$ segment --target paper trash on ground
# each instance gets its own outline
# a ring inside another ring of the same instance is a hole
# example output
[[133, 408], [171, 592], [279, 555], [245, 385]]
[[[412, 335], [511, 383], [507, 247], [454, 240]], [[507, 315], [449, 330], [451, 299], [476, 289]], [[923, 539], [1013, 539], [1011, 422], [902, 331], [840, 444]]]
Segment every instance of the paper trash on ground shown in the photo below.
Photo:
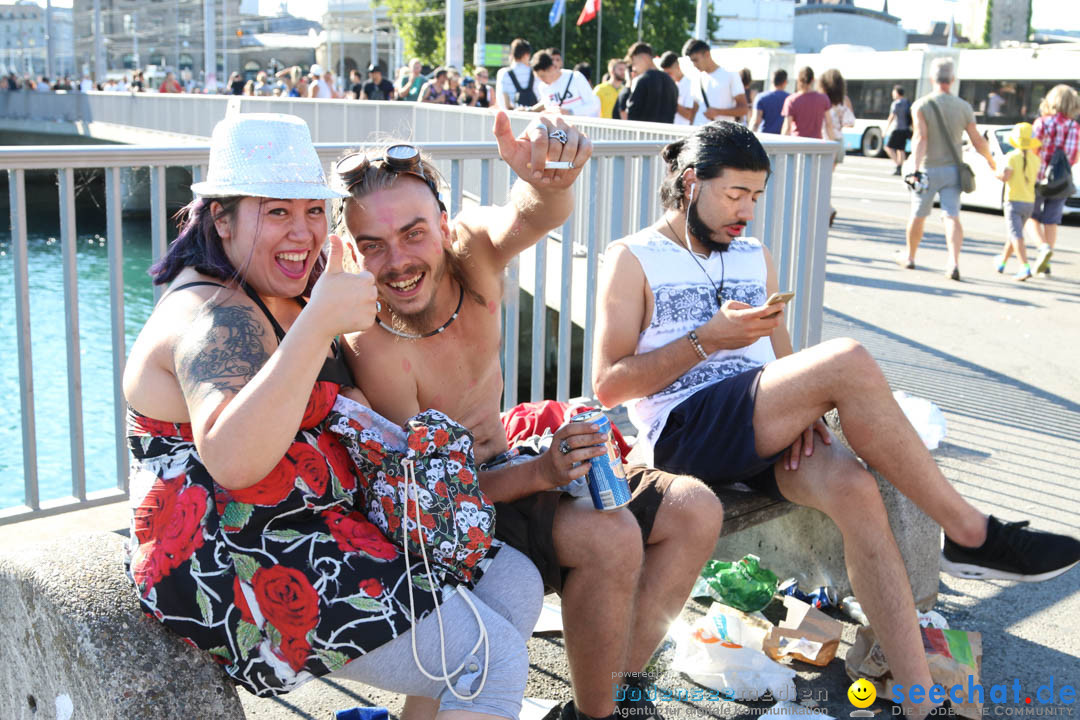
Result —
[[778, 626], [773, 628], [765, 639], [762, 650], [771, 658], [777, 660], [789, 657], [818, 666], [826, 666], [835, 656], [843, 629], [842, 624], [808, 604], [791, 596], [784, 596], [783, 601], [787, 610], [787, 617]]

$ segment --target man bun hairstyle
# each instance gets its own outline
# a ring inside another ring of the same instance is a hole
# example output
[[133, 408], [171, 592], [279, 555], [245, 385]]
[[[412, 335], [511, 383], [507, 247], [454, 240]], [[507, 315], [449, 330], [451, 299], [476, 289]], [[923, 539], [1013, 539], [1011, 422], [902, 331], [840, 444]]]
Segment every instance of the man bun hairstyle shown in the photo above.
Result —
[[770, 173], [771, 165], [767, 154], [757, 137], [747, 127], [729, 121], [716, 121], [700, 127], [691, 135], [668, 144], [660, 153], [668, 172], [660, 187], [661, 206], [669, 210], [684, 210], [686, 205], [687, 191], [683, 181], [683, 175], [688, 168], [693, 168], [699, 180], [706, 180], [720, 176], [726, 168], [751, 171], [764, 171]]
[[809, 66], [805, 66], [799, 70], [798, 77], [798, 82], [806, 87], [812, 89], [812, 86], [815, 76], [813, 69]]

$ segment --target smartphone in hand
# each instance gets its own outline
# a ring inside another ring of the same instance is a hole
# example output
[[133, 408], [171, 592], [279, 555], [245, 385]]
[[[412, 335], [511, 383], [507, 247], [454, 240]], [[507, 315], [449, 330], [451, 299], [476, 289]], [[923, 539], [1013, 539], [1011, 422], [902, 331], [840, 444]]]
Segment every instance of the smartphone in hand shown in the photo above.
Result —
[[[769, 296], [763, 306], [769, 306], [786, 304], [788, 302], [795, 296], [795, 292], [776, 292]], [[765, 318], [773, 317], [780, 312], [779, 308], [776, 313], [771, 313], [764, 316]]]

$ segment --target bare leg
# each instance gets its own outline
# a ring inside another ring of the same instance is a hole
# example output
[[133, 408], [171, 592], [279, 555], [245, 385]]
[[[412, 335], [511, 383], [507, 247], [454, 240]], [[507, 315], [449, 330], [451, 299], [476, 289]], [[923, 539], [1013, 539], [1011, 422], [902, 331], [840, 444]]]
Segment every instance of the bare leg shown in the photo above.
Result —
[[902, 150], [896, 150], [897, 158], [897, 164], [902, 166], [905, 161], [907, 156], [906, 151]]
[[1052, 249], [1054, 249], [1056, 245], [1058, 226], [1056, 225], [1040, 224], [1043, 229], [1045, 238], [1045, 243]]
[[[824, 512], [836, 523], [842, 534], [846, 566], [853, 590], [871, 622], [889, 663], [894, 679], [906, 687], [916, 683], [928, 688], [932, 682], [923, 647], [910, 586], [903, 561], [890, 528], [886, 511], [874, 479], [838, 441], [829, 446], [820, 443], [811, 457], [805, 459], [796, 471], [784, 470], [782, 461], [776, 464], [775, 470], [779, 489], [789, 500]], [[926, 702], [916, 705], [904, 703], [910, 713], [924, 713], [930, 708]]]
[[628, 671], [641, 672], [664, 637], [670, 625], [678, 616], [702, 567], [711, 556], [721, 529], [723, 508], [715, 494], [701, 482], [688, 477], [680, 477], [673, 480], [658, 512], [645, 549], [645, 563], [640, 579], [633, 627], [635, 631], [630, 642]]
[[892, 161], [895, 165], [901, 165], [903, 162], [898, 160], [897, 155], [898, 154], [896, 150], [887, 146], [884, 149], [887, 155]]
[[879, 471], [895, 486], [936, 521], [953, 541], [971, 548], [985, 542], [987, 518], [963, 498], [944, 477], [896, 402], [880, 369], [869, 352], [854, 340], [837, 338], [767, 364], [762, 372], [753, 419], [758, 454], [764, 457], [783, 451], [801, 433], [834, 406], [838, 411], [845, 435], [858, 455]]
[[615, 711], [612, 687], [612, 673], [626, 670], [627, 665], [630, 629], [644, 553], [640, 529], [633, 515], [626, 509], [610, 513], [597, 512], [588, 498], [562, 501], [557, 511], [552, 532], [558, 560], [562, 566], [570, 568], [563, 586], [562, 601], [565, 646], [577, 709], [593, 717], [605, 717]]
[[[1029, 218], [1025, 225], [1025, 229], [1031, 232], [1038, 245], [1047, 244], [1046, 226], [1033, 219]], [[1056, 240], [1056, 232], [1055, 234], [1055, 242]]]
[[[1017, 256], [1023, 265], [1028, 265], [1028, 260], [1024, 238], [1022, 237], [1012, 237], [1011, 242], [1012, 248], [1015, 248]], [[1008, 250], [1010, 246], [1006, 244], [1006, 249], [1004, 254], [1007, 259], [1008, 256]]]
[[914, 261], [915, 255], [923, 236], [926, 218], [924, 217], [911, 217], [908, 222], [906, 233], [906, 238], [908, 257], [909, 260]]
[[959, 263], [959, 259], [963, 238], [963, 229], [959, 217], [954, 217], [946, 216], [944, 221], [945, 227], [946, 242], [951, 258], [951, 267], [957, 267]]
[[1016, 240], [1011, 238], [1006, 239], [1000, 256], [1003, 262], [1007, 262], [1007, 261], [1011, 256], [1013, 252], [1013, 244]]

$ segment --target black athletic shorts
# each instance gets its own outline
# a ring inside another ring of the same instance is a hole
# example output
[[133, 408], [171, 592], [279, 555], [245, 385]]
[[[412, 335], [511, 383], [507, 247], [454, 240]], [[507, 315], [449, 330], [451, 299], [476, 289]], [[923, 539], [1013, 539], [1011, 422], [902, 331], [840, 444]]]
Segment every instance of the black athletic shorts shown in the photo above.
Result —
[[773, 465], [783, 456], [782, 452], [769, 457], [760, 457], [756, 451], [753, 417], [758, 385], [763, 367], [758, 367], [707, 386], [678, 405], [672, 410], [654, 447], [654, 465], [669, 472], [693, 476], [714, 490], [748, 489], [779, 499], [784, 499], [776, 483]]

